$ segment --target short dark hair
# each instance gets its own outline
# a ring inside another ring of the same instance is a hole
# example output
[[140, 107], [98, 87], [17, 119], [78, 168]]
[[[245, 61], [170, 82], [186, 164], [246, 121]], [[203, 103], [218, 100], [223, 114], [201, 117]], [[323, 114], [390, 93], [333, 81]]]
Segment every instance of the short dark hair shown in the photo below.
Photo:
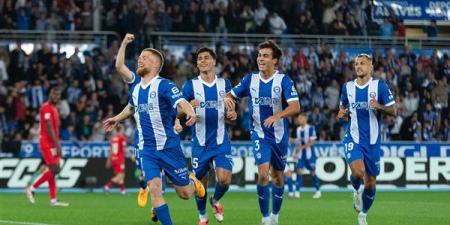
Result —
[[257, 48], [258, 48], [258, 51], [265, 48], [270, 48], [272, 51], [272, 57], [278, 60], [277, 64], [280, 60], [282, 55], [282, 51], [281, 48], [277, 45], [275, 41], [271, 40], [267, 40], [259, 44]]
[[203, 47], [199, 49], [198, 49], [196, 53], [197, 58], [199, 54], [205, 52], [209, 53], [215, 61], [216, 59], [217, 61], [217, 56], [215, 52], [213, 52], [215, 51], [207, 47]]
[[357, 55], [356, 58], [365, 57], [366, 58], [370, 61], [372, 61], [372, 56], [366, 53], [361, 53]]

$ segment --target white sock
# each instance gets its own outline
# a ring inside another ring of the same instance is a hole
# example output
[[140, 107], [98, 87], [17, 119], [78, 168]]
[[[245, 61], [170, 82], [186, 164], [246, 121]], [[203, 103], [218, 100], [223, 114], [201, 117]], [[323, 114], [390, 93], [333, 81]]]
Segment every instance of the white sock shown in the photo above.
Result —
[[200, 221], [204, 222], [203, 221], [205, 222], [209, 220], [208, 219], [207, 214], [201, 215], [200, 213], [199, 217]]

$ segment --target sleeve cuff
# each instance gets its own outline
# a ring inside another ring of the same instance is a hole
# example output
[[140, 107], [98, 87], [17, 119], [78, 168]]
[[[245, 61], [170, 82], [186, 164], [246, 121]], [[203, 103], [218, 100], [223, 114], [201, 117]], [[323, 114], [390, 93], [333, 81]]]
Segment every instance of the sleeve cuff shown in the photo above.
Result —
[[316, 140], [318, 138], [315, 136], [313, 136], [308, 138], [311, 140]]
[[299, 101], [298, 97], [294, 97], [296, 98], [292, 98], [285, 100], [288, 102], [295, 101]]
[[395, 104], [395, 101], [392, 101], [388, 103], [383, 106], [390, 106]]
[[232, 96], [233, 95], [234, 98], [237, 98], [237, 96], [234, 91], [235, 90], [231, 90], [230, 92]]
[[131, 72], [132, 77], [131, 81], [127, 81], [125, 80], [126, 83], [130, 84], [134, 83], [134, 82], [136, 78], [136, 76], [134, 72]]
[[173, 105], [173, 108], [176, 108], [179, 102], [184, 101], [182, 100], [187, 101], [183, 98], [179, 98], [178, 101], [177, 99]]

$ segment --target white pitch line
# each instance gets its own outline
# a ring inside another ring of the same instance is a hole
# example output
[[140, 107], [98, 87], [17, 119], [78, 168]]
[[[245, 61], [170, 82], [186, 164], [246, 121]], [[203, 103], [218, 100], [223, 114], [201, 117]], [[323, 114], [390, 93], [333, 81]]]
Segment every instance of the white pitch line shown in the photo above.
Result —
[[4, 220], [0, 220], [0, 224], [12, 224], [29, 225], [59, 225], [57, 224], [52, 224], [40, 223], [28, 222], [16, 221]]

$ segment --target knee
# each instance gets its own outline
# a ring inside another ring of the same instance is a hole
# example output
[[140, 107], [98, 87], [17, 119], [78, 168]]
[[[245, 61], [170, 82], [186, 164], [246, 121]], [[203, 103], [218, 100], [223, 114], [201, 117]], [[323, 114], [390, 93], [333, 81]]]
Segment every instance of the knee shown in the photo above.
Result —
[[269, 182], [269, 173], [267, 172], [261, 172], [258, 176], [258, 184], [263, 185], [267, 185]]
[[154, 182], [150, 182], [148, 183], [148, 187], [151, 197], [153, 198], [157, 198], [161, 196], [162, 196], [162, 189], [161, 185], [153, 183]]
[[370, 178], [366, 180], [364, 184], [364, 187], [368, 189], [375, 189], [376, 185], [376, 179], [370, 179]]
[[230, 180], [228, 179], [220, 179], [217, 181], [218, 183], [222, 188], [223, 189], [228, 189], [228, 188], [230, 184]]
[[188, 189], [187, 188], [183, 188], [183, 189], [177, 191], [178, 196], [182, 199], [184, 200], [188, 200], [191, 197], [192, 193], [188, 191]]
[[282, 176], [274, 176], [273, 178], [273, 182], [275, 186], [279, 188], [284, 186], [284, 180]]
[[358, 170], [354, 170], [352, 173], [352, 176], [358, 179], [362, 179], [364, 178], [365, 170], [363, 169], [356, 169]]

